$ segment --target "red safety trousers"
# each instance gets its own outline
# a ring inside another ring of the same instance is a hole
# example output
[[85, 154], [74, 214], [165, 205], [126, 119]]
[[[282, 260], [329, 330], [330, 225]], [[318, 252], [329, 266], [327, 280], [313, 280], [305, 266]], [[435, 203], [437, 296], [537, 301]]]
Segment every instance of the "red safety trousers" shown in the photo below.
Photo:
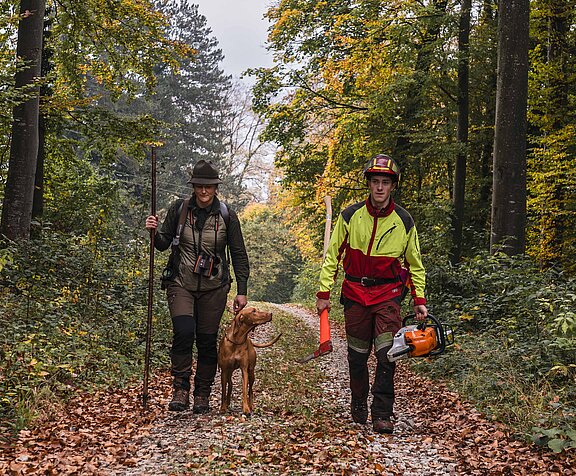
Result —
[[366, 401], [370, 389], [369, 384], [368, 359], [373, 347], [377, 361], [377, 365], [371, 392], [373, 396], [371, 408], [372, 418], [381, 417], [389, 417], [393, 415], [395, 362], [389, 362], [386, 354], [392, 345], [394, 335], [401, 328], [400, 305], [395, 301], [386, 301], [369, 306], [365, 306], [345, 298], [344, 306], [345, 326], [347, 336], [350, 385], [353, 400], [359, 400]]

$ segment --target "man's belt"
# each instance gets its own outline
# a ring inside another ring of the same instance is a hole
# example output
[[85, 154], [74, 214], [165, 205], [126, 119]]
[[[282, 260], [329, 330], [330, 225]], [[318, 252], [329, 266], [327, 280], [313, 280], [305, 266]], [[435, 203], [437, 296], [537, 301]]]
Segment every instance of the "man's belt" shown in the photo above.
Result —
[[394, 283], [401, 281], [400, 277], [392, 278], [378, 278], [360, 277], [352, 276], [346, 273], [345, 277], [348, 281], [360, 283], [362, 286], [367, 287], [375, 286], [383, 284]]

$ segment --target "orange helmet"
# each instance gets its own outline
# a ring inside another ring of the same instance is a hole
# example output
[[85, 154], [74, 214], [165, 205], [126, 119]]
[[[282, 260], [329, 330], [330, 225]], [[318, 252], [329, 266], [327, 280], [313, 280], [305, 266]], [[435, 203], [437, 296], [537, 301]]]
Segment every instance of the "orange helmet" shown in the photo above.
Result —
[[391, 157], [382, 154], [378, 154], [368, 161], [365, 166], [363, 172], [365, 177], [368, 178], [372, 174], [384, 174], [392, 176], [394, 181], [399, 181], [400, 175], [400, 169], [398, 165]]

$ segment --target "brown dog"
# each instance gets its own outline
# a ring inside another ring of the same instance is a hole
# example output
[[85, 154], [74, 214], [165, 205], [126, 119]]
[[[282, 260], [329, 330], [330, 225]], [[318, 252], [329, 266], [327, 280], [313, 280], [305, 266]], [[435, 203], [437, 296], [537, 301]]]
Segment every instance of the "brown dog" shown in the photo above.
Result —
[[246, 307], [236, 314], [232, 322], [226, 331], [220, 342], [218, 354], [218, 364], [221, 370], [222, 398], [220, 412], [225, 414], [230, 404], [232, 389], [232, 376], [235, 369], [240, 368], [242, 372], [242, 412], [248, 415], [252, 413], [254, 405], [253, 391], [254, 373], [256, 362], [256, 354], [255, 347], [260, 348], [272, 346], [279, 338], [281, 333], [270, 342], [265, 344], [257, 344], [252, 342], [248, 334], [257, 326], [271, 321], [272, 313], [262, 312], [253, 307]]

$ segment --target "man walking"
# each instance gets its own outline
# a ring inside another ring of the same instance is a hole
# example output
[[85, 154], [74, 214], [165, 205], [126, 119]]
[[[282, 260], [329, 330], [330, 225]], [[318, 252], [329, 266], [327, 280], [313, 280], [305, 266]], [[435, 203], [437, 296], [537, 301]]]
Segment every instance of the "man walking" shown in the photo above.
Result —
[[377, 367], [371, 391], [372, 395], [371, 413], [373, 428], [377, 433], [392, 433], [394, 426], [391, 419], [393, 415], [395, 362], [389, 362], [386, 354], [392, 345], [394, 335], [401, 328], [400, 304], [407, 286], [411, 291], [417, 320], [424, 320], [428, 313], [424, 296], [425, 280], [425, 270], [422, 263], [416, 227], [409, 213], [393, 201], [392, 192], [396, 189], [400, 176], [400, 170], [393, 158], [380, 154], [369, 160], [363, 171], [370, 194], [366, 200], [347, 207], [340, 215], [333, 231], [320, 276], [320, 283], [316, 306], [319, 313], [330, 306], [330, 294], [341, 259], [345, 275], [341, 292], [341, 302], [344, 306], [345, 325], [348, 345], [348, 356], [351, 394], [351, 414], [355, 423], [367, 423], [368, 411], [369, 376], [367, 362], [373, 346], [377, 362]]

